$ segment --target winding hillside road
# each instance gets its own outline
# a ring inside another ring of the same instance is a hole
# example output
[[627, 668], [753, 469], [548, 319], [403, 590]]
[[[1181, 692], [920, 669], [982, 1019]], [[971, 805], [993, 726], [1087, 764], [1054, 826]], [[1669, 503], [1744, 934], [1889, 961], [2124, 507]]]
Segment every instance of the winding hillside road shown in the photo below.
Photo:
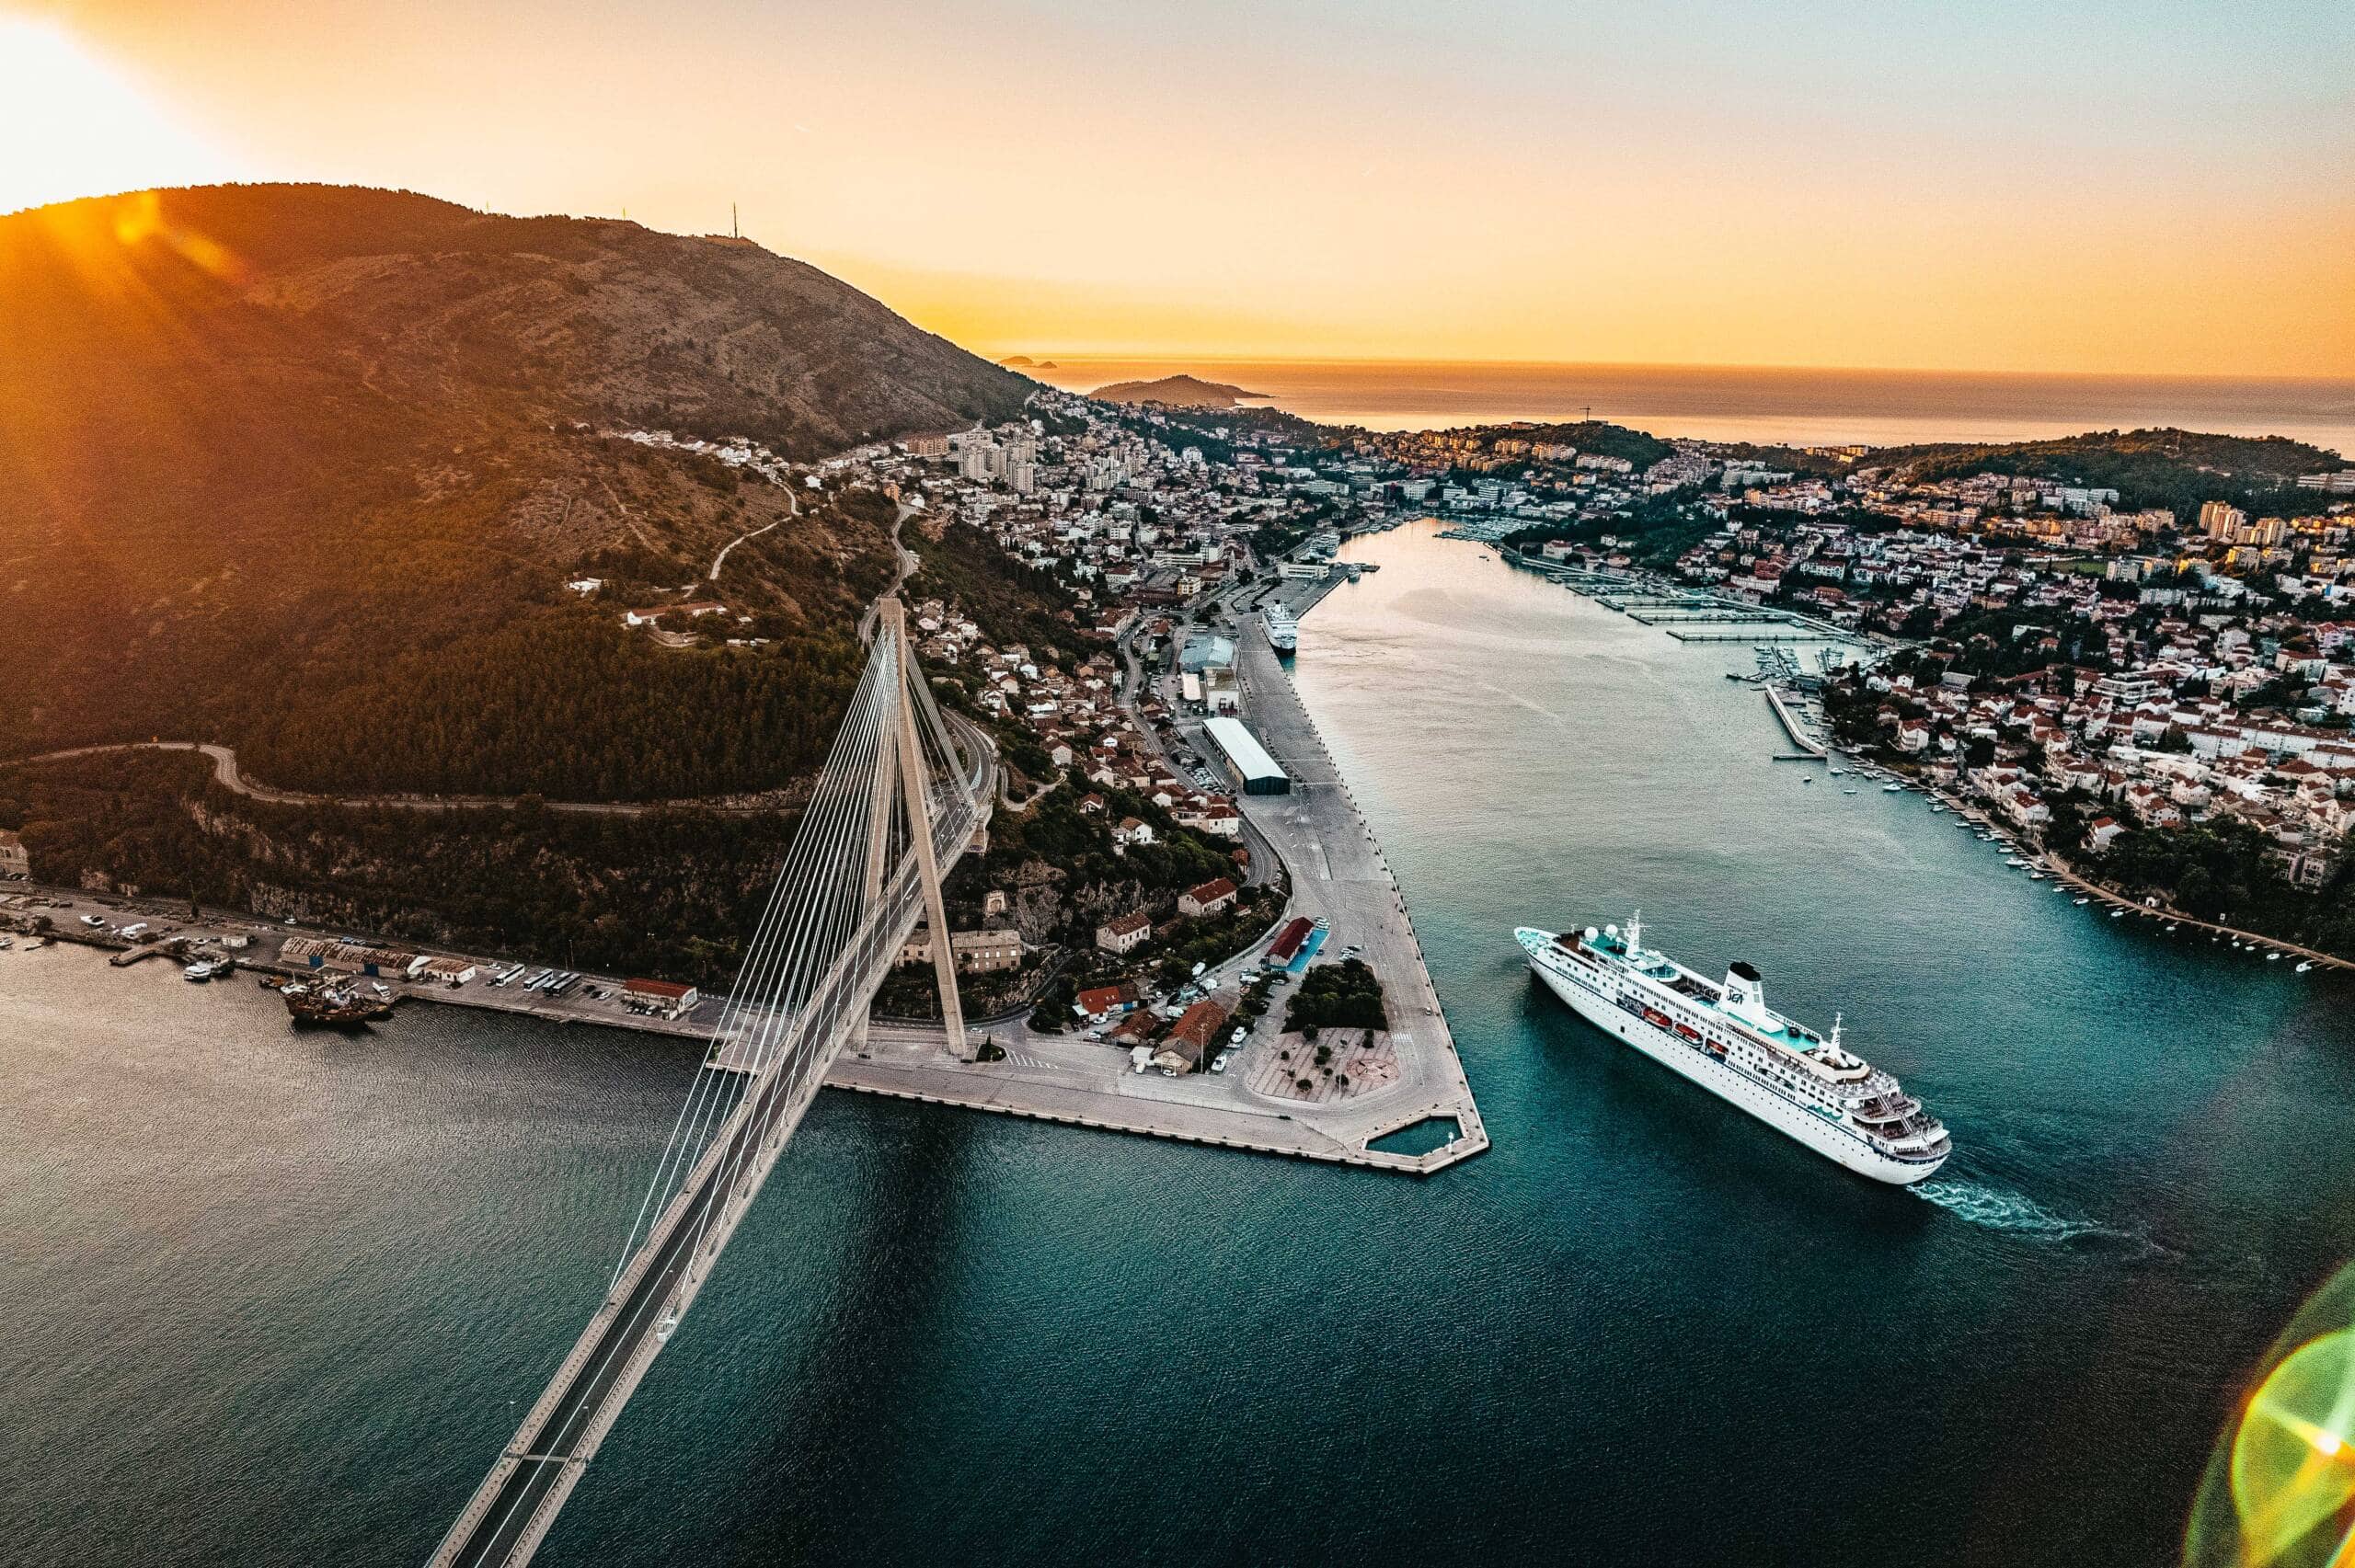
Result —
[[[155, 740], [96, 745], [0, 760], [0, 770], [16, 766], [136, 750], [200, 751], [211, 760], [216, 780], [225, 788], [247, 798], [287, 806], [428, 811], [514, 809], [527, 797], [518, 795], [396, 794], [332, 794], [280, 789], [244, 776], [234, 748], [213, 743]], [[544, 809], [566, 814], [633, 818], [670, 809], [692, 808], [746, 815], [777, 811], [799, 804], [798, 793], [788, 798], [774, 793], [757, 797], [695, 798], [643, 802], [542, 801]], [[872, 623], [880, 607], [917, 570], [918, 557], [899, 542], [897, 530], [922, 509], [902, 502], [894, 521], [893, 541], [899, 567], [891, 584], [867, 608], [857, 627], [861, 641], [870, 640]], [[718, 553], [706, 578], [715, 582], [730, 550], [786, 521], [786, 518], [732, 540]], [[798, 516], [798, 501], [788, 486], [787, 496], [791, 516]]]
[[[134, 750], [198, 751], [212, 759], [215, 779], [224, 787], [240, 795], [269, 803], [305, 807], [328, 806], [365, 809], [382, 808], [429, 811], [515, 808], [527, 797], [516, 795], [370, 794], [340, 795], [283, 790], [251, 781], [241, 773], [234, 749], [212, 743], [154, 741], [108, 744], [64, 750], [0, 761], [0, 768]], [[545, 809], [580, 815], [638, 817], [663, 810], [689, 807], [749, 815], [782, 809], [782, 801], [749, 804], [695, 799], [643, 802], [593, 802], [544, 801]]]
[[857, 626], [857, 636], [862, 643], [871, 642], [873, 624], [883, 601], [894, 596], [919, 567], [919, 558], [901, 542], [900, 532], [906, 521], [924, 509], [903, 500], [899, 502], [892, 530], [892, 543], [897, 557], [897, 571], [892, 582], [878, 595], [862, 614]]
[[787, 506], [787, 514], [763, 527], [741, 535], [718, 550], [706, 573], [706, 582], [716, 583], [718, 579], [726, 559], [737, 546], [774, 530], [787, 521], [799, 516], [798, 501], [790, 484], [771, 478], [770, 483], [784, 491]]

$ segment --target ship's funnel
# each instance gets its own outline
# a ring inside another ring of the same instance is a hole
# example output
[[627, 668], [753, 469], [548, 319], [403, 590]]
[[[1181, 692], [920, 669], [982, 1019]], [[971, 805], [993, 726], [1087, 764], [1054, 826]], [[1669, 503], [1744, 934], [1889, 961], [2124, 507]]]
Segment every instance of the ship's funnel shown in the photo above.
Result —
[[1730, 966], [1724, 982], [1724, 1004], [1727, 1010], [1753, 1023], [1763, 1024], [1768, 1021], [1761, 976], [1758, 970], [1746, 961], [1737, 961]]

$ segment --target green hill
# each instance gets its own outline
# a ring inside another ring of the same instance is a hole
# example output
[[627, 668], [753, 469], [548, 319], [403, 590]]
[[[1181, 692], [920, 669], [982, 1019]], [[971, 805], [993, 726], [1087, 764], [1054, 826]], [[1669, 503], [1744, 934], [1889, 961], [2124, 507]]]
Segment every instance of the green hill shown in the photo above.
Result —
[[[638, 797], [761, 788], [805, 771], [833, 724], [856, 608], [890, 578], [889, 507], [879, 498], [817, 497], [795, 517], [787, 490], [706, 459], [602, 438], [601, 430], [651, 427], [812, 457], [861, 441], [1008, 416], [1032, 384], [922, 331], [836, 279], [755, 246], [661, 235], [626, 222], [491, 216], [410, 193], [304, 186], [200, 188], [77, 202], [0, 217], [0, 758], [154, 734], [236, 743], [265, 781], [302, 786]], [[721, 599], [745, 621], [710, 622], [766, 647], [678, 651], [621, 628], [620, 610], [667, 596]], [[721, 545], [775, 523], [729, 555], [721, 582], [703, 580]], [[582, 577], [608, 584], [594, 602], [563, 587]]]
[[1998, 444], [1947, 443], [1879, 449], [1867, 455], [1860, 466], [1884, 468], [1919, 482], [1990, 472], [2116, 489], [2126, 508], [2167, 507], [2186, 521], [2207, 500], [2224, 499], [2259, 515], [2288, 515], [2313, 506], [2312, 495], [2302, 496], [2291, 483], [2297, 475], [2345, 467], [2338, 453], [2280, 437], [2248, 438], [2159, 429], [2097, 432], [2049, 441]]

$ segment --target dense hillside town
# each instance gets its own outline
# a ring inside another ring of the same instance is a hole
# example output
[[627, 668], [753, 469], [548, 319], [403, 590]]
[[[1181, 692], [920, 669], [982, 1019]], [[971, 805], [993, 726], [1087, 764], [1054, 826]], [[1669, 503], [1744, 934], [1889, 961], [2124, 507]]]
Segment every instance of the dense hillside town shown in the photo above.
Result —
[[[1170, 704], [1215, 714], [1235, 704], [1235, 647], [1187, 617], [1210, 589], [1269, 578], [1312, 582], [1356, 569], [1335, 560], [1343, 538], [1426, 515], [1546, 570], [1670, 584], [1793, 613], [1875, 646], [1877, 656], [1825, 693], [1843, 738], [1918, 770], [2101, 872], [2223, 910], [2272, 884], [2315, 898], [2338, 884], [2354, 789], [2355, 475], [2319, 449], [2161, 431], [1989, 449], [1775, 448], [1661, 439], [1597, 420], [1388, 433], [1317, 426], [1275, 411], [1114, 405], [1040, 387], [1017, 418], [795, 460], [750, 437], [609, 428], [579, 436], [703, 468], [792, 505], [748, 510], [741, 537], [715, 536], [706, 567], [685, 584], [622, 565], [565, 583], [611, 626], [671, 656], [772, 659], [789, 629], [770, 586], [735, 565], [792, 547], [797, 516], [898, 518], [914, 628], [945, 700], [994, 729], [1015, 778], [1068, 833], [1030, 858], [1064, 874], [1051, 900], [1038, 872], [996, 856], [959, 878], [968, 916], [992, 893], [1036, 953], [1093, 949], [1098, 922], [1178, 920], [1177, 898], [1217, 871], [1204, 852], [1248, 860], [1229, 777], [1179, 739]], [[2232, 873], [2188, 879], [2176, 851], [2193, 844]], [[1143, 832], [1166, 842], [1110, 874]], [[1179, 683], [1159, 692], [1147, 672], [1175, 668]]]
[[[1066, 593], [1074, 625], [1151, 657], [1171, 611], [1234, 573], [1324, 574], [1347, 533], [1438, 514], [1473, 539], [1499, 541], [1558, 569], [1643, 575], [1789, 612], [1869, 641], [1880, 650], [1826, 704], [1845, 738], [1981, 803], [2095, 873], [2252, 919], [2271, 887], [2314, 895], [2337, 885], [2355, 798], [2355, 473], [2315, 448], [2158, 432], [2080, 438], [2083, 471], [2116, 481], [2078, 482], [2067, 472], [2007, 472], [2030, 449], [1984, 449], [1988, 467], [1953, 473], [1956, 454], [1667, 441], [1599, 422], [1384, 434], [1308, 426], [1239, 410], [1109, 409], [1084, 399], [1042, 392], [1028, 419], [966, 433], [867, 448], [839, 459], [827, 482], [881, 485], [943, 530], [975, 529]], [[927, 653], [943, 665], [971, 670], [978, 700], [992, 714], [1021, 722], [1058, 767], [1148, 787], [1169, 809], [1214, 832], [1223, 807], [1172, 773], [1132, 757], [1136, 732], [1117, 715], [1118, 656], [1097, 654], [1067, 670], [928, 604]], [[1189, 687], [1214, 704], [1223, 677], [1215, 649], [1189, 651]], [[2181, 512], [2154, 498], [2207, 495]], [[2032, 465], [2063, 467], [2042, 442]]]

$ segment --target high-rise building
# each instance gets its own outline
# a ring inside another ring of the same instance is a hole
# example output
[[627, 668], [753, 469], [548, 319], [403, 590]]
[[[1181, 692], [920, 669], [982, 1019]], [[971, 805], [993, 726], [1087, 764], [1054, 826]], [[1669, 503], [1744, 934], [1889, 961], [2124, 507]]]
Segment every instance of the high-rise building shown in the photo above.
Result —
[[2223, 500], [2210, 500], [2201, 506], [2199, 515], [2199, 524], [2203, 534], [2210, 538], [2228, 541], [2234, 539], [2246, 520], [2246, 513]]

